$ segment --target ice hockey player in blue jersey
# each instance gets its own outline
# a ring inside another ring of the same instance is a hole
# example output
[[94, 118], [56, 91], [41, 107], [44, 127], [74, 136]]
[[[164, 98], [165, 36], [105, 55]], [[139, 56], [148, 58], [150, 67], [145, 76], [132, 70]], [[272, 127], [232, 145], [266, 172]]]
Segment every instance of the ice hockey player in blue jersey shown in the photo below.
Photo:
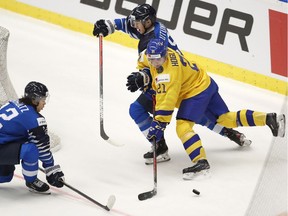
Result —
[[[109, 20], [100, 19], [94, 24], [93, 35], [97, 37], [101, 34], [105, 37], [106, 36], [113, 33], [118, 30], [130, 35], [131, 37], [139, 40], [138, 47], [138, 54], [145, 50], [149, 41], [154, 38], [162, 40], [165, 45], [181, 54], [182, 54], [175, 42], [164, 25], [156, 20], [156, 11], [150, 4], [140, 4], [131, 11], [130, 15], [125, 18]], [[146, 70], [144, 67], [143, 72], [139, 71], [134, 73], [129, 76], [127, 85], [129, 91], [134, 92], [138, 90], [138, 89], [143, 90], [143, 86], [145, 85], [145, 89], [137, 99], [130, 106], [129, 113], [131, 117], [137, 125], [146, 138], [148, 130], [152, 121], [153, 105], [152, 99], [153, 91], [147, 88], [149, 79], [144, 72]], [[241, 146], [250, 145], [252, 141], [246, 139], [245, 135], [237, 131], [223, 127], [204, 118], [199, 124], [207, 127], [215, 132], [227, 137]], [[163, 134], [162, 139], [157, 144], [157, 148], [156, 152], [157, 156], [157, 162], [161, 162], [170, 160], [170, 156], [168, 154], [168, 148]], [[146, 164], [153, 164], [153, 152], [150, 151], [143, 155], [146, 160]]]
[[45, 107], [47, 97], [49, 96], [47, 87], [45, 85], [38, 82], [32, 81], [25, 86], [24, 96], [18, 100], [14, 101], [10, 101], [0, 108], [0, 183], [10, 182], [12, 180], [15, 168], [15, 165], [22, 163], [22, 173], [26, 182], [26, 185], [31, 192], [33, 192], [49, 194], [49, 185], [37, 178], [38, 168], [39, 167], [38, 162], [40, 160], [45, 171], [47, 180], [50, 185], [57, 187], [63, 187], [63, 183], [64, 175], [59, 165], [55, 165], [53, 156], [50, 150], [50, 143], [46, 120], [39, 112]]

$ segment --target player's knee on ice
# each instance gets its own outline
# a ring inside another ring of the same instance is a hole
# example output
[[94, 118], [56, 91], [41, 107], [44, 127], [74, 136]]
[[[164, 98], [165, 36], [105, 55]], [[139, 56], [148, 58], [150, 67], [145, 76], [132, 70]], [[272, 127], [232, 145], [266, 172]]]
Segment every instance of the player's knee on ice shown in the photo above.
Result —
[[0, 183], [4, 183], [9, 182], [12, 180], [14, 174], [15, 166], [13, 165], [0, 165]]

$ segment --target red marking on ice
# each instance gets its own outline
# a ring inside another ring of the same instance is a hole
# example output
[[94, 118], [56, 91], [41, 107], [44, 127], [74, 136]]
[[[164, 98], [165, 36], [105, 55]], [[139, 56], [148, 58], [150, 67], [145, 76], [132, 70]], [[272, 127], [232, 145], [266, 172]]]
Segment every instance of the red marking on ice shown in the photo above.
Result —
[[[91, 204], [93, 203], [88, 200], [80, 196], [76, 196], [62, 190], [54, 187], [50, 187], [50, 190], [58, 193], [63, 194], [76, 199], [84, 201], [90, 204]], [[115, 209], [111, 209], [110, 211], [115, 213], [119, 215], [126, 216], [132, 216], [132, 215], [122, 212], [119, 210]], [[24, 177], [17, 174], [14, 174], [14, 178], [15, 177], [19, 179], [24, 180]]]

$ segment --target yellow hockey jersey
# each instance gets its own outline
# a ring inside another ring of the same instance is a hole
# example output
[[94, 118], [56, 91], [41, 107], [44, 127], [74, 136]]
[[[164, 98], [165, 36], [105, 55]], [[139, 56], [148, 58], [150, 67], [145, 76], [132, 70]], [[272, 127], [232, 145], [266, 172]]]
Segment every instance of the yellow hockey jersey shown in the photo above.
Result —
[[211, 80], [206, 71], [193, 61], [189, 61], [170, 48], [168, 48], [167, 54], [167, 58], [163, 65], [161, 70], [157, 69], [150, 64], [146, 56], [144, 50], [140, 55], [138, 61], [138, 69], [149, 68], [152, 78], [152, 87], [156, 94], [155, 114], [155, 119], [161, 122], [165, 122], [170, 123], [174, 109], [175, 108], [179, 108], [182, 100], [190, 98], [200, 93], [206, 89], [210, 84]]

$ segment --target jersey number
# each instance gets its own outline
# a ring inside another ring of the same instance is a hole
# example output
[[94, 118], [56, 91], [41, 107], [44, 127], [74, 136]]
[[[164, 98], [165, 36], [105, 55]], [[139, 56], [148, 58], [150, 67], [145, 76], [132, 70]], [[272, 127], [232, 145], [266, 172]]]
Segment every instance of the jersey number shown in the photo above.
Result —
[[[0, 114], [0, 118], [1, 118], [6, 121], [8, 121], [19, 115], [18, 111], [14, 108], [9, 108], [4, 111], [7, 113]], [[0, 130], [3, 126], [0, 122]]]
[[180, 55], [180, 60], [182, 64], [182, 65], [186, 67], [187, 66], [187, 62], [188, 64], [191, 69], [196, 71], [199, 72], [199, 69], [195, 63], [194, 63], [191, 65], [189, 61], [188, 61]]
[[165, 84], [161, 83], [159, 84], [158, 84], [157, 88], [157, 92], [158, 94], [162, 93], [166, 93], [166, 88]]

